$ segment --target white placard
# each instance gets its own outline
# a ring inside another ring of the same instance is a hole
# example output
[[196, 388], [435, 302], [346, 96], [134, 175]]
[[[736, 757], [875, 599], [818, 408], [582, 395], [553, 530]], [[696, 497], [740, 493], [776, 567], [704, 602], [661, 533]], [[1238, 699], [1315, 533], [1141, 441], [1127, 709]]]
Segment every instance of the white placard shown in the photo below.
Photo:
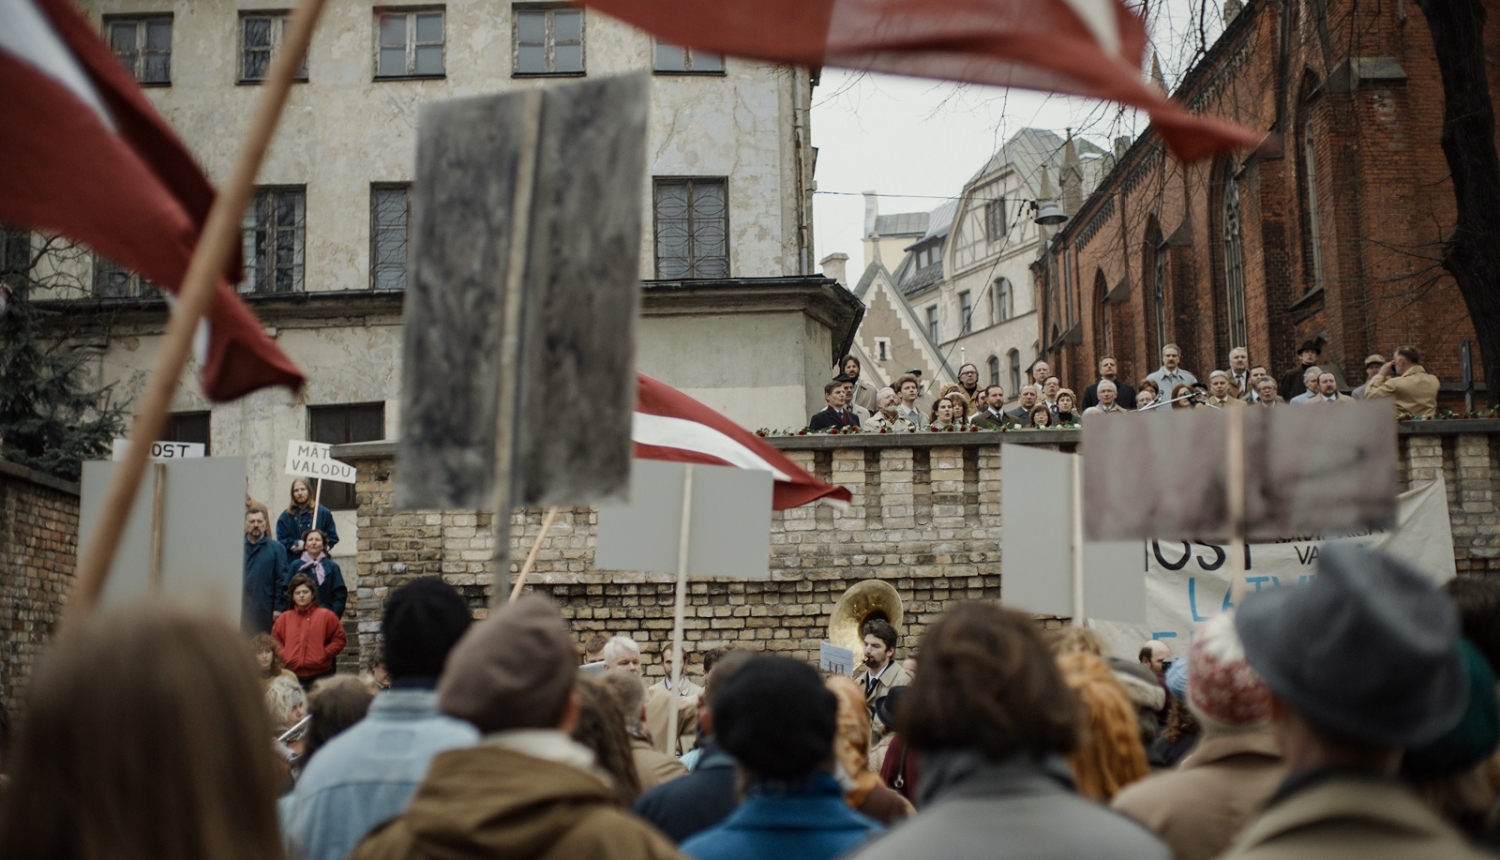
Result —
[[296, 440], [291, 440], [288, 445], [285, 474], [301, 476], [351, 484], [356, 482], [356, 468], [332, 458], [330, 444]]
[[833, 674], [852, 675], [855, 667], [853, 649], [842, 647], [830, 642], [824, 641], [820, 643], [820, 669]]
[[[769, 471], [694, 464], [687, 572], [688, 576], [769, 579], [770, 527], [774, 479]], [[684, 463], [637, 459], [632, 464], [629, 502], [599, 502], [595, 566], [600, 569], [671, 573], [677, 571], [685, 468]]]
[[[201, 443], [158, 441], [152, 443], [151, 458], [156, 461], [164, 461], [206, 457], [206, 445]], [[112, 460], [117, 461], [125, 459], [129, 444], [127, 439], [115, 438], [112, 447]]]

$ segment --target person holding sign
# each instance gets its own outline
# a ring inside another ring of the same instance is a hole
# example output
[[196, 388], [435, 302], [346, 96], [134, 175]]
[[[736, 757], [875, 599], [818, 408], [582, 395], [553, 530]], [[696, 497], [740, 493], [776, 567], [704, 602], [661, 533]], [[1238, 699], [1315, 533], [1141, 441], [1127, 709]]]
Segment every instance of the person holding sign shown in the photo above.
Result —
[[288, 589], [294, 608], [277, 617], [272, 633], [280, 648], [286, 668], [294, 673], [305, 690], [318, 680], [335, 674], [334, 661], [346, 646], [346, 635], [338, 618], [334, 613], [318, 605], [314, 582], [305, 573], [293, 576]]
[[293, 561], [289, 573], [304, 575], [315, 582], [316, 596], [319, 604], [328, 608], [336, 617], [341, 618], [347, 601], [347, 588], [339, 567], [326, 553], [329, 538], [320, 530], [314, 529], [306, 532], [300, 542], [304, 548], [298, 559]]
[[[298, 476], [292, 481], [289, 506], [279, 517], [276, 526], [276, 539], [284, 546], [289, 557], [294, 558], [303, 551], [302, 536], [310, 530], [317, 529], [326, 537], [324, 551], [330, 551], [340, 541], [330, 509], [317, 503], [307, 479]], [[313, 509], [316, 504], [316, 517]]]

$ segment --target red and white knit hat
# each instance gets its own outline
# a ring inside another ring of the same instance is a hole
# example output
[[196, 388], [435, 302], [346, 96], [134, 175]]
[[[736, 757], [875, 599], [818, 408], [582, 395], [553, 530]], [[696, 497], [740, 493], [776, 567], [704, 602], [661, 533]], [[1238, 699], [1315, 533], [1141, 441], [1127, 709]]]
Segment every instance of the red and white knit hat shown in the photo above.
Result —
[[1233, 624], [1233, 611], [1221, 614], [1205, 623], [1198, 631], [1188, 653], [1188, 681], [1187, 704], [1201, 721], [1227, 727], [1243, 727], [1267, 722], [1270, 717], [1270, 692], [1260, 677], [1246, 662], [1244, 650]]

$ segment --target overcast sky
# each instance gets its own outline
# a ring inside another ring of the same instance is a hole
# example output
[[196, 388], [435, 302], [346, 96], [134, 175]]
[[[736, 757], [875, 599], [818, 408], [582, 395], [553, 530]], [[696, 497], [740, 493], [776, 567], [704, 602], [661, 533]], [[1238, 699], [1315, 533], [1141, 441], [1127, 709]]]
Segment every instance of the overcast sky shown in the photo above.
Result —
[[[850, 277], [857, 277], [863, 265], [861, 244], [864, 206], [862, 191], [880, 192], [880, 212], [929, 211], [960, 192], [963, 185], [1007, 139], [1026, 126], [1054, 129], [1061, 135], [1068, 126], [1107, 150], [1113, 136], [1138, 133], [1146, 124], [1133, 112], [1087, 100], [1027, 92], [849, 72], [827, 67], [813, 95], [811, 138], [818, 151], [814, 220], [816, 260], [839, 250], [850, 255]], [[1152, 43], [1161, 47], [1164, 74], [1170, 90], [1199, 49], [1197, 27], [1192, 0], [1166, 0], [1151, 11]], [[1222, 30], [1217, 4], [1198, 6], [1209, 11], [1208, 38]]]

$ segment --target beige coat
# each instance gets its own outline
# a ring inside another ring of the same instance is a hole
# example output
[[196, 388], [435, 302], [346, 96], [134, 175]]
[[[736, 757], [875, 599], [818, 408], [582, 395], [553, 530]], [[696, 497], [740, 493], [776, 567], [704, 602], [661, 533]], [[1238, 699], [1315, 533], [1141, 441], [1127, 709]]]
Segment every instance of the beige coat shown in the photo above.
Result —
[[[872, 744], [877, 744], [887, 734], [893, 730], [875, 715], [875, 703], [886, 696], [892, 688], [911, 684], [914, 677], [893, 658], [882, 671], [873, 691], [866, 693], [866, 702], [872, 725]], [[853, 678], [864, 690], [869, 672], [868, 667], [862, 663], [853, 674]]]
[[1394, 780], [1337, 776], [1324, 779], [1274, 803], [1244, 830], [1222, 860], [1475, 860], [1487, 856], [1473, 849], [1460, 833]]
[[[678, 756], [693, 748], [697, 735], [697, 713], [700, 695], [690, 695], [674, 696], [658, 684], [648, 690], [646, 701], [646, 723], [656, 750]], [[678, 711], [678, 736], [676, 745], [669, 749], [668, 736], [670, 713], [674, 704]]]
[[643, 739], [632, 737], [631, 742], [632, 756], [641, 787], [643, 792], [688, 773], [688, 769], [675, 758], [653, 748], [651, 744]]
[[1437, 407], [1437, 397], [1440, 385], [1438, 378], [1426, 372], [1422, 365], [1413, 365], [1398, 377], [1387, 377], [1379, 373], [1367, 381], [1363, 399], [1391, 398], [1395, 400], [1397, 410], [1415, 416], [1431, 418], [1435, 416]]
[[1125, 787], [1110, 803], [1111, 807], [1137, 820], [1161, 837], [1172, 849], [1175, 860], [1209, 860], [1220, 855], [1252, 819], [1258, 815], [1287, 775], [1275, 740], [1269, 730], [1207, 734], [1194, 751], [1184, 758], [1176, 770], [1162, 772]]

